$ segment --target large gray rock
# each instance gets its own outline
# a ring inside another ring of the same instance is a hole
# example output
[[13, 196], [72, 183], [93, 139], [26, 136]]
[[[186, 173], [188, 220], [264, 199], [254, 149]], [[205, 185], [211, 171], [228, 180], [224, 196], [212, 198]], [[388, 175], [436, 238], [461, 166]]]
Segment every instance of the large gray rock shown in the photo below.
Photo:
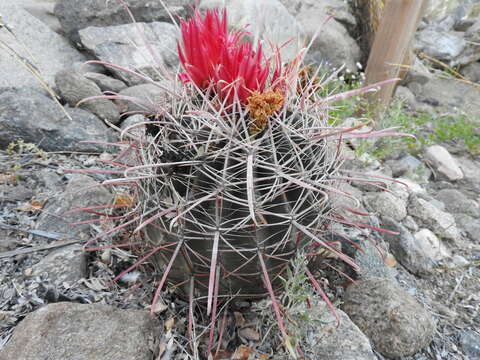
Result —
[[279, 46], [284, 45], [281, 49], [282, 60], [286, 62], [290, 61], [295, 58], [302, 44], [301, 33], [301, 28], [295, 19], [278, 0], [245, 0], [241, 1], [233, 0], [202, 0], [200, 4], [200, 9], [221, 8], [227, 8], [229, 25], [235, 28], [247, 30], [253, 39], [265, 40], [264, 49], [268, 53], [270, 49], [269, 42]]
[[419, 77], [417, 76], [407, 84], [408, 88], [415, 94], [417, 101], [421, 102], [451, 113], [458, 113], [459, 110], [473, 116], [480, 115], [480, 103], [478, 100], [480, 97], [480, 88], [456, 80], [432, 77], [429, 78], [425, 76]]
[[88, 100], [80, 104], [79, 107], [88, 111], [94, 114], [102, 120], [106, 120], [115, 124], [119, 121], [120, 115], [118, 107], [108, 99], [102, 98], [103, 94], [101, 90], [96, 83], [88, 79], [81, 74], [70, 69], [66, 69], [56, 74], [55, 78], [55, 82], [58, 90], [63, 99], [72, 107], [76, 107], [80, 101], [93, 97], [100, 97], [93, 100]]
[[3, 0], [4, 3], [9, 4], [14, 4], [24, 9], [39, 20], [49, 26], [52, 30], [56, 32], [60, 32], [61, 28], [60, 24], [58, 20], [54, 15], [54, 7], [56, 0]]
[[65, 192], [47, 202], [45, 207], [37, 222], [37, 229], [71, 235], [75, 238], [81, 238], [86, 239], [89, 235], [89, 224], [84, 224], [72, 226], [71, 223], [93, 218], [92, 216], [82, 212], [77, 213], [66, 216], [63, 214], [73, 209], [99, 205], [108, 205], [112, 200], [112, 194], [104, 187], [94, 185], [101, 185], [90, 177], [82, 174], [73, 174], [65, 190]]
[[[110, 63], [147, 76], [154, 80], [159, 80], [162, 69], [166, 66], [170, 71], [174, 71], [179, 62], [177, 52], [177, 30], [174, 25], [163, 22], [155, 22], [151, 23], [142, 23], [128, 24], [104, 27], [89, 27], [80, 31], [81, 43], [100, 60]], [[133, 85], [148, 82], [142, 78], [116, 68], [109, 68], [117, 77], [129, 85]]]
[[[77, 0], [58, 0], [54, 10], [65, 32], [70, 39], [75, 42], [79, 41], [78, 31], [91, 26], [105, 26], [125, 24], [131, 24], [132, 20], [120, 1], [90, 0], [83, 0], [80, 2]], [[187, 0], [164, 0], [161, 2], [157, 0], [128, 0], [127, 3], [136, 21], [140, 22], [171, 21], [170, 12], [173, 18], [184, 15], [191, 1]], [[162, 5], [163, 1], [167, 8]]]
[[409, 271], [414, 274], [422, 277], [430, 275], [434, 268], [435, 263], [433, 259], [429, 257], [427, 253], [425, 253], [420, 245], [410, 231], [403, 225], [390, 218], [384, 217], [382, 220], [382, 228], [399, 233], [396, 235], [385, 233], [382, 234], [384, 240], [388, 242], [390, 250], [399, 263]]
[[67, 117], [60, 106], [49, 97], [38, 91], [28, 88], [0, 88], [0, 148], [4, 149], [12, 142], [20, 140], [36, 144], [41, 148], [47, 151], [87, 151], [100, 152], [104, 151], [105, 147], [97, 144], [79, 143], [81, 141], [112, 141], [113, 137], [108, 128], [95, 116], [81, 109], [66, 109], [72, 120]]
[[[31, 64], [37, 68], [43, 79], [50, 86], [54, 86], [54, 77], [57, 72], [77, 61], [84, 61], [85, 59], [68, 41], [56, 33], [45, 24], [20, 7], [13, 4], [13, 1], [2, 1], [0, 3], [0, 13], [4, 22], [11, 28], [15, 35], [10, 34], [5, 28], [0, 31], [0, 42], [4, 42], [25, 59], [24, 63]], [[44, 90], [38, 79], [22, 65], [22, 61], [12, 53], [2, 47], [0, 59], [0, 87], [12, 86], [19, 87], [30, 87]]]
[[[335, 0], [319, 1], [315, 0], [281, 0], [298, 21], [306, 38], [307, 43], [311, 40], [319, 28], [321, 29], [317, 37], [316, 37], [308, 54], [308, 60], [313, 60], [317, 62], [327, 62], [337, 68], [345, 64], [346, 68], [353, 73], [358, 71], [356, 64], [361, 58], [361, 52], [359, 47], [355, 40], [350, 36], [345, 25], [352, 27], [355, 26], [356, 22], [349, 6], [345, 1]], [[334, 15], [334, 18], [324, 23], [330, 15]]]
[[370, 278], [371, 279], [360, 280], [347, 288], [343, 309], [357, 326], [363, 331], [372, 342], [377, 350], [384, 355], [390, 357], [396, 357], [413, 355], [426, 346], [431, 342], [435, 331], [435, 323], [430, 314], [409, 294], [394, 281], [388, 279]]
[[17, 326], [11, 339], [0, 353], [0, 360], [11, 360], [15, 359], [30, 360], [48, 359], [53, 360], [93, 360], [151, 360], [155, 358], [158, 351], [156, 340], [160, 337], [161, 327], [158, 321], [151, 317], [147, 311], [139, 310], [123, 310], [109, 306], [97, 304], [79, 304], [62, 302], [47, 305], [30, 314]]

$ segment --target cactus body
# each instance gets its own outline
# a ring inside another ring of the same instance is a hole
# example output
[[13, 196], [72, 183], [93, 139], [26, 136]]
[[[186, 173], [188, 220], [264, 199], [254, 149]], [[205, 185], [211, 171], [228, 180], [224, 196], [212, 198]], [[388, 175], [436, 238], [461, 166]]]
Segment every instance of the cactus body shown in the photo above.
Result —
[[[172, 283], [190, 285], [189, 279], [194, 278], [197, 295], [207, 295], [213, 272], [219, 284], [218, 295], [258, 296], [266, 294], [262, 261], [274, 286], [296, 250], [321, 234], [327, 224], [328, 192], [334, 183], [331, 176], [338, 167], [335, 149], [328, 149], [324, 137], [316, 136], [323, 124], [316, 118], [285, 112], [270, 120], [270, 125], [259, 134], [252, 136], [244, 125], [245, 119], [237, 122], [234, 116], [220, 126], [207, 126], [204, 121], [186, 116], [181, 121], [149, 126], [155, 137], [151, 139], [156, 145], [144, 148], [153, 163], [148, 166], [156, 174], [144, 182], [144, 202], [158, 211], [174, 208], [146, 227], [146, 235], [153, 247], [170, 245], [157, 253], [155, 261], [162, 273], [175, 255], [168, 277]], [[174, 249], [181, 247], [176, 255]]]

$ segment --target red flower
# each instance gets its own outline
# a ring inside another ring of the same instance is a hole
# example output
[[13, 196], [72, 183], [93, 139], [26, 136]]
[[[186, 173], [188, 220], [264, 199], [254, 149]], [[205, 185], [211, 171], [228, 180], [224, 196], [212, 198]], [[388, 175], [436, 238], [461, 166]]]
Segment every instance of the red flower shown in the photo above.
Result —
[[[210, 88], [217, 93], [222, 101], [226, 101], [228, 105], [233, 103], [237, 96], [242, 105], [246, 105], [250, 96], [255, 92], [262, 92], [266, 89], [270, 71], [270, 64], [264, 57], [261, 44], [255, 50], [251, 42], [243, 41], [246, 31], [229, 31], [227, 25], [227, 14], [225, 9], [222, 14], [217, 10], [207, 11], [203, 17], [196, 9], [193, 17], [187, 21], [181, 20], [182, 45], [178, 44], [178, 50], [180, 61], [185, 72], [180, 78], [184, 81], [191, 81], [198, 87], [203, 90]], [[273, 83], [280, 74], [279, 58], [277, 57], [276, 69], [269, 82]]]

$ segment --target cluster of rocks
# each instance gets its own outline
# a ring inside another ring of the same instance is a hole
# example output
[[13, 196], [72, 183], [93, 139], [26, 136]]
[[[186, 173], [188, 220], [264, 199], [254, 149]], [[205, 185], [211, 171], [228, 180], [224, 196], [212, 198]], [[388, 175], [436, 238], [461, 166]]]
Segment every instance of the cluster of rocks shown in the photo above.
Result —
[[[168, 100], [159, 73], [176, 70], [178, 63], [175, 50], [178, 33], [170, 19], [189, 13], [191, 2], [186, 0], [164, 0], [168, 12], [158, 0], [134, 0], [127, 2], [137, 22], [133, 23], [120, 1], [84, 0], [80, 6], [76, 0], [2, 0], [0, 10], [7, 27], [0, 28], [0, 39], [22, 56], [0, 56], [0, 150], [19, 140], [35, 144], [47, 151], [77, 151], [102, 153], [117, 137], [106, 124], [129, 126], [139, 119], [131, 113], [155, 110], [167, 106]], [[368, 168], [371, 176], [392, 177], [396, 180], [385, 192], [377, 183], [369, 181], [347, 184], [343, 190], [361, 200], [360, 212], [372, 212], [373, 225], [399, 234], [384, 233], [382, 237], [376, 236], [378, 247], [391, 254], [406, 272], [420, 279], [428, 279], [435, 275], [439, 265], [449, 267], [468, 266], [471, 260], [454, 252], [457, 247], [478, 249], [480, 226], [480, 163], [467, 157], [454, 157], [444, 147], [434, 146], [427, 149], [420, 159], [410, 155]], [[102, 298], [104, 288], [88, 284], [97, 291], [91, 297], [51, 296], [32, 283], [29, 297], [16, 298], [14, 288], [2, 281], [0, 285], [0, 319], [6, 319], [7, 327], [19, 320], [12, 313], [17, 307], [24, 317], [0, 353], [0, 359], [74, 358], [79, 359], [157, 359], [161, 348], [157, 340], [164, 336], [161, 324], [137, 309], [120, 309], [112, 305], [86, 304]], [[339, 314], [343, 323], [337, 330], [333, 315], [322, 310], [318, 314], [319, 324], [309, 328], [307, 355], [339, 359], [378, 359], [379, 353], [386, 357], [407, 357], [430, 345], [436, 331], [435, 318], [398, 281], [398, 274], [365, 239], [365, 232], [345, 234], [364, 243], [365, 251], [355, 253], [355, 259], [362, 269], [356, 283], [347, 288]], [[266, 36], [275, 43], [288, 43], [282, 50], [285, 60], [292, 59], [300, 46], [317, 35], [319, 21], [335, 14], [322, 28], [312, 44], [308, 60], [328, 63], [337, 68], [344, 65], [351, 72], [356, 72], [362, 54], [353, 34], [357, 21], [346, 2], [341, 0], [315, 1], [266, 0], [262, 1], [202, 0], [199, 8], [228, 7], [231, 23], [238, 28], [247, 25], [252, 37]], [[415, 44], [416, 49], [451, 66], [460, 66], [462, 74], [473, 82], [479, 82], [480, 36], [480, 18], [465, 13], [423, 23]], [[67, 233], [74, 238], [85, 239], [92, 228], [88, 223], [71, 228], [69, 222], [87, 220], [80, 212], [66, 221], [61, 215], [68, 209], [109, 203], [114, 196], [89, 175], [67, 176], [62, 187], [55, 170], [43, 174], [46, 186], [58, 189], [57, 199], [48, 202], [35, 223], [38, 229], [52, 233]], [[418, 63], [398, 91], [414, 110], [460, 107], [480, 113], [480, 89], [469, 84], [442, 79]], [[65, 290], [82, 287], [89, 278], [87, 270], [88, 257], [73, 244], [56, 250], [22, 270], [22, 278], [46, 277]], [[2, 202], [16, 206], [32, 196], [24, 185], [1, 185]], [[461, 334], [460, 344], [467, 357], [480, 357], [478, 333], [470, 331]], [[1, 251], [13, 250], [16, 244], [5, 235], [0, 241]], [[365, 218], [354, 213], [347, 216], [354, 221], [364, 222]], [[84, 185], [90, 189], [80, 197], [76, 191]], [[38, 72], [44, 86], [31, 74]], [[60, 98], [52, 97], [49, 89], [54, 89]], [[346, 208], [353, 208], [353, 204], [341, 203]], [[88, 59], [98, 63], [83, 64]]]

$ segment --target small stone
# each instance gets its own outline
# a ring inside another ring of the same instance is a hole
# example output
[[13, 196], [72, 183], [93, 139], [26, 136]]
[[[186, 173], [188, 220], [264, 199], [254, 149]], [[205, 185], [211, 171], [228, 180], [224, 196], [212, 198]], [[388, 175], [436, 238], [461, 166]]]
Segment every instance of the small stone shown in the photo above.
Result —
[[94, 72], [87, 72], [82, 75], [86, 78], [92, 81], [103, 91], [113, 92], [117, 93], [126, 88], [128, 86], [120, 80], [111, 77], [106, 75]]
[[480, 358], [480, 334], [471, 330], [461, 332], [460, 336], [460, 340], [461, 346], [466, 355], [472, 360]]
[[62, 283], [66, 282], [72, 284], [77, 282], [86, 276], [86, 258], [81, 246], [77, 245], [62, 248], [53, 252], [32, 267], [32, 276], [44, 276], [53, 282]]
[[422, 229], [413, 235], [417, 243], [425, 255], [431, 259], [435, 261], [439, 261], [450, 256], [448, 249], [444, 246], [434, 233], [427, 229]]
[[461, 35], [461, 33], [441, 31], [434, 29], [428, 28], [419, 32], [416, 37], [415, 50], [419, 52], [423, 52], [429, 56], [441, 61], [448, 62], [458, 57], [467, 46], [465, 39]]
[[416, 353], [427, 346], [432, 341], [436, 326], [432, 316], [409, 294], [394, 281], [380, 278], [370, 278], [368, 279], [360, 280], [347, 288], [343, 309], [357, 326], [362, 330], [373, 343], [378, 351], [385, 356], [392, 357], [408, 356]]
[[408, 154], [397, 160], [391, 160], [386, 163], [392, 168], [394, 177], [406, 177], [414, 181], [421, 183], [427, 182], [430, 177], [432, 173], [430, 169], [423, 163], [415, 157]]
[[7, 185], [0, 185], [0, 197], [3, 201], [10, 202], [18, 202], [30, 200], [34, 196], [34, 192], [22, 185], [11, 186]]
[[140, 114], [136, 114], [136, 115], [129, 116], [128, 118], [123, 121], [121, 125], [121, 129], [124, 130], [130, 134], [141, 137], [145, 135], [146, 129], [145, 125], [144, 124], [147, 120], [144, 116]]
[[378, 193], [371, 193], [364, 196], [364, 200], [367, 206], [367, 208], [378, 213], [378, 215], [392, 218], [397, 221], [401, 221], [407, 216], [406, 203], [405, 201], [401, 199], [396, 197], [392, 194], [388, 192], [382, 192]]
[[5, 347], [0, 351], [0, 360], [20, 359], [25, 360], [37, 360], [41, 359], [58, 360], [72, 359], [79, 360], [149, 360], [155, 357], [158, 347], [156, 340], [161, 338], [162, 325], [145, 310], [123, 310], [110, 306], [98, 304], [84, 304], [60, 302], [47, 305], [27, 315], [15, 329], [12, 337]]
[[[100, 184], [90, 177], [82, 174], [73, 174], [66, 188], [64, 193], [48, 202], [38, 220], [37, 225], [38, 229], [71, 235], [71, 236], [86, 239], [90, 229], [89, 224], [83, 224], [74, 226], [70, 225], [72, 223], [92, 218], [87, 214], [82, 212], [73, 214], [67, 216], [63, 213], [76, 208], [98, 205], [107, 205], [111, 202], [113, 197], [106, 187], [96, 186]], [[86, 191], [82, 189], [89, 187]]]
[[455, 218], [449, 213], [443, 211], [431, 203], [415, 196], [411, 196], [410, 203], [408, 206], [408, 213], [413, 217], [421, 222], [427, 228], [432, 229], [437, 236], [454, 241], [458, 241], [460, 237], [460, 233], [456, 225]]
[[462, 69], [462, 73], [469, 81], [480, 83], [480, 62], [475, 62], [468, 65], [464, 68]]
[[[169, 111], [170, 107], [169, 96], [164, 87], [168, 85], [159, 82], [158, 85], [148, 83], [150, 84], [142, 84], [126, 88], [119, 93], [120, 99], [117, 100], [117, 103], [121, 108], [122, 113], [149, 112], [154, 111], [159, 108]], [[130, 99], [122, 99], [122, 97], [126, 97]]]
[[480, 217], [480, 209], [477, 203], [473, 200], [468, 199], [463, 193], [458, 190], [454, 189], [443, 189], [435, 194], [435, 198], [440, 201], [445, 205], [445, 209], [449, 212], [455, 215], [458, 214], [463, 214], [471, 216], [476, 218]]
[[[75, 108], [80, 101], [93, 97], [102, 97], [103, 94], [100, 88], [92, 81], [88, 79], [83, 75], [75, 72], [69, 69], [56, 73], [55, 82], [60, 94], [67, 102], [71, 106]], [[118, 123], [120, 115], [119, 110], [114, 103], [107, 99], [102, 98], [92, 100], [88, 100], [79, 105], [79, 107], [91, 112], [103, 120], [106, 120], [115, 124]]]
[[419, 230], [419, 226], [418, 225], [413, 218], [414, 217], [408, 216], [403, 220], [402, 224], [409, 230], [415, 232]]
[[374, 355], [369, 341], [365, 335], [342, 310], [336, 308], [336, 312], [339, 317], [341, 322], [339, 327], [337, 327], [337, 321], [335, 317], [318, 298], [311, 298], [312, 303], [310, 307], [305, 306], [306, 302], [302, 302], [304, 307], [299, 306], [295, 308], [295, 313], [290, 315], [296, 320], [295, 328], [289, 329], [302, 339], [302, 349], [306, 358], [311, 359], [340, 360], [375, 360], [376, 356]]
[[439, 145], [435, 145], [428, 147], [425, 153], [425, 157], [428, 162], [439, 172], [447, 177], [451, 181], [461, 180], [464, 176], [462, 171], [460, 168], [458, 163], [445, 148]]
[[401, 265], [406, 268], [410, 272], [421, 277], [425, 277], [431, 274], [434, 269], [435, 262], [418, 242], [417, 240], [408, 229], [390, 218], [382, 218], [382, 227], [388, 230], [399, 233], [398, 235], [383, 233], [383, 238], [390, 246], [390, 250]]

